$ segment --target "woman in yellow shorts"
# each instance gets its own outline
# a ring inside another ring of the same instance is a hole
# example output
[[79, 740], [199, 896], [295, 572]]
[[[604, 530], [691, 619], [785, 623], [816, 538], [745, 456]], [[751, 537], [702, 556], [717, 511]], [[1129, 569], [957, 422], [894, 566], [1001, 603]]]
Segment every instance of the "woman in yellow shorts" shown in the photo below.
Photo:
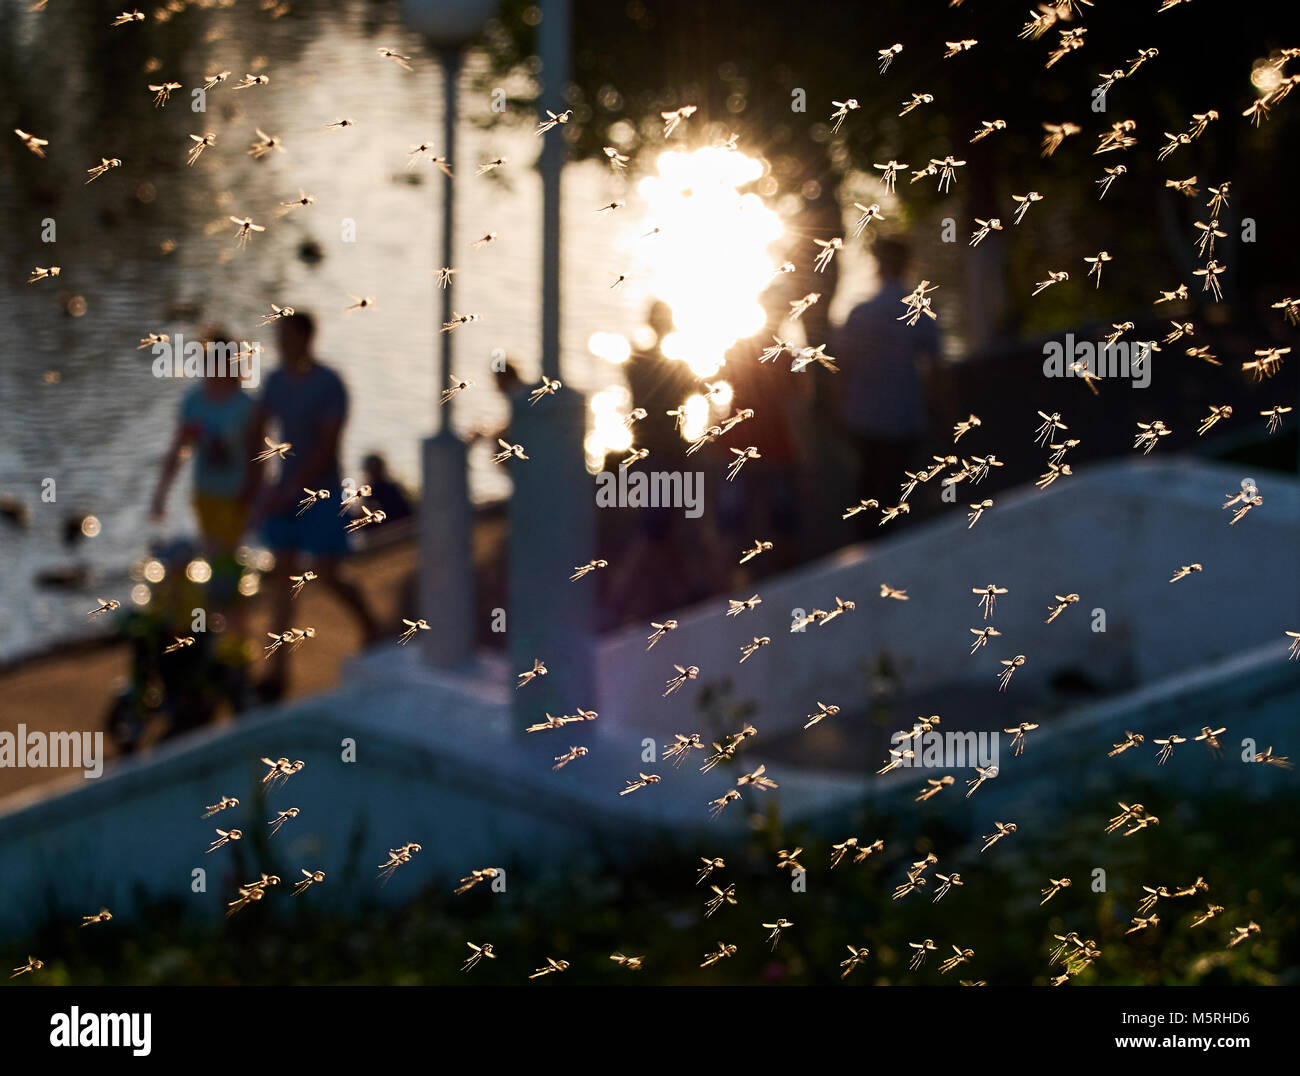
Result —
[[[243, 391], [237, 376], [204, 376], [183, 398], [176, 432], [166, 453], [152, 505], [152, 516], [156, 522], [164, 517], [167, 496], [186, 448], [194, 452], [193, 506], [205, 552], [213, 569], [212, 592], [215, 606], [222, 607], [234, 599], [239, 571], [234, 555], [245, 530], [257, 477], [252, 460], [261, 444], [254, 398]], [[204, 344], [230, 339], [220, 328], [207, 328], [201, 333]]]

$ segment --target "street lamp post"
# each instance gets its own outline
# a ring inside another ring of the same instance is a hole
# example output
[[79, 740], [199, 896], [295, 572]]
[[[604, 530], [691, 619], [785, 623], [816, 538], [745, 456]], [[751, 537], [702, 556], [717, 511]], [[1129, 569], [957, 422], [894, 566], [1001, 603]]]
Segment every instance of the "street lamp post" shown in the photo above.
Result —
[[[467, 447], [452, 429], [452, 404], [445, 405], [438, 433], [423, 442], [423, 479], [419, 547], [419, 613], [432, 627], [421, 640], [426, 658], [439, 669], [463, 668], [472, 662], [476, 647], [472, 524], [467, 475]], [[444, 81], [444, 127], [442, 155], [454, 164], [458, 82], [462, 52], [496, 10], [496, 0], [403, 0], [403, 14], [409, 25], [422, 34], [439, 59]], [[442, 183], [442, 266], [453, 266], [454, 190], [450, 175]], [[449, 384], [454, 333], [440, 333], [439, 378], [435, 395]], [[450, 321], [453, 311], [451, 282], [441, 289], [442, 322]]]
[[[516, 722], [521, 730], [541, 713], [560, 714], [594, 706], [594, 587], [568, 581], [574, 567], [595, 557], [594, 484], [585, 471], [583, 441], [586, 425], [586, 401], [567, 384], [535, 409], [516, 399], [511, 427], [512, 439], [525, 446], [532, 461], [514, 469], [508, 545], [508, 640], [513, 669], [529, 668], [535, 657], [549, 658], [548, 675], [515, 698]], [[549, 378], [560, 379], [561, 303], [561, 175], [566, 155], [563, 127], [546, 132], [537, 166], [542, 179], [541, 338], [542, 372]], [[563, 111], [570, 77], [571, 0], [539, 0], [538, 53], [541, 64], [539, 110]], [[562, 653], [554, 654], [555, 641], [562, 640]]]
[[[559, 379], [560, 355], [560, 288], [561, 176], [566, 155], [563, 128], [551, 132], [544, 142], [538, 163], [543, 185], [542, 320], [542, 372], [551, 379]], [[538, 38], [544, 101], [539, 102], [543, 108], [554, 100], [552, 111], [563, 111], [563, 102], [557, 98], [567, 89], [570, 72], [571, 0], [544, 0]]]

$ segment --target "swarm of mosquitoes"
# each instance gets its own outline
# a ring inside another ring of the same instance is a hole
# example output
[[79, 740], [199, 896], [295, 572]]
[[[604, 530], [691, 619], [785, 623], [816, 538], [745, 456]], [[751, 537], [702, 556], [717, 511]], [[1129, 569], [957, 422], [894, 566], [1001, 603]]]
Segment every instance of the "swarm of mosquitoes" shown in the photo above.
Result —
[[[935, 456], [913, 472], [905, 472], [896, 506], [865, 499], [843, 510], [842, 520], [879, 509], [881, 526], [909, 512], [908, 496], [920, 485], [939, 478], [942, 488], [969, 481], [971, 489], [1003, 462], [992, 454]], [[1094, 0], [1058, 0], [1038, 5], [1016, 36], [1031, 41], [1057, 35], [1043, 61], [1047, 70], [1089, 43], [1081, 20]], [[1215, 302], [1222, 301], [1222, 277], [1228, 267], [1216, 259], [1215, 241], [1225, 237], [1220, 214], [1229, 204], [1232, 183], [1225, 178], [1205, 188], [1209, 196], [1189, 244], [1197, 253], [1199, 290]], [[732, 762], [757, 731], [748, 725], [708, 745], [699, 733], [679, 734], [663, 754], [677, 768], [702, 751], [700, 771], [707, 774], [722, 762]], [[1078, 444], [1062, 414], [1039, 412], [1033, 442], [1050, 453], [1036, 485], [1043, 489], [1072, 474], [1066, 454]], [[1053, 985], [1065, 984], [1102, 957], [1096, 942], [1072, 931], [1047, 942], [1047, 980]], [[1289, 65], [1300, 59], [1300, 48], [1286, 48], [1273, 55], [1271, 84], [1240, 117], [1259, 126], [1300, 82], [1300, 74], [1287, 74]], [[874, 164], [887, 191], [894, 194], [896, 176], [910, 169], [912, 183], [933, 179], [941, 193], [950, 192], [966, 162], [950, 154], [915, 167], [895, 160]], [[1158, 928], [1157, 902], [1196, 899], [1211, 889], [1203, 877], [1184, 885], [1145, 886], [1127, 935]], [[909, 866], [893, 894], [896, 901], [924, 891], [934, 875], [933, 903], [965, 885], [959, 872], [937, 873], [938, 857], [931, 853]], [[745, 797], [779, 787], [760, 764], [702, 807], [715, 817]], [[1201, 137], [1220, 119], [1219, 111], [1191, 114], [1185, 129], [1168, 132], [1149, 150], [1162, 162]], [[705, 918], [739, 903], [735, 883], [720, 885], [711, 880], [727, 867], [723, 858], [701, 856], [695, 885], [709, 881], [712, 894], [702, 911]], [[914, 759], [922, 736], [940, 726], [940, 715], [932, 715], [899, 732], [879, 773], [888, 773]], [[983, 626], [970, 628], [973, 654], [1001, 634], [991, 623], [998, 599], [1010, 588], [993, 583], [973, 587]], [[798, 348], [778, 339], [758, 361], [772, 361], [788, 351], [795, 374], [820, 364], [833, 374], [838, 368], [823, 346]], [[1119, 802], [1119, 812], [1098, 830], [1130, 838], [1160, 822], [1144, 804]], [[1218, 756], [1226, 728], [1205, 727], [1192, 737], [1173, 732], [1153, 740], [1158, 766], [1170, 761], [1176, 747], [1192, 740]], [[1124, 119], [1099, 130], [1094, 155], [1131, 153], [1140, 144], [1135, 121]], [[829, 869], [834, 870], [847, 858], [855, 865], [884, 850], [884, 841], [850, 836], [832, 846]], [[905, 298], [898, 320], [914, 326], [923, 318], [938, 319], [929, 296], [939, 285], [923, 279]], [[1102, 91], [1135, 77], [1142, 66], [1159, 61], [1159, 48], [1141, 47], [1124, 65], [1099, 76]], [[264, 874], [239, 887], [225, 914], [230, 917], [264, 898], [282, 879]], [[1241, 367], [1258, 383], [1277, 374], [1290, 348], [1265, 346]], [[339, 495], [344, 507], [355, 504], [361, 513], [348, 524], [350, 530], [384, 523], [384, 513], [358, 503], [371, 490], [347, 482]], [[261, 790], [266, 793], [282, 787], [305, 767], [303, 761], [265, 757]], [[1234, 510], [1227, 525], [1235, 525], [1264, 501], [1255, 483], [1246, 479], [1221, 507]], [[1042, 122], [1042, 159], [1050, 158], [1067, 139], [1084, 134], [1082, 126], [1069, 122]], [[836, 596], [832, 609], [815, 609], [792, 625], [792, 632], [823, 626], [855, 609], [855, 602]], [[410, 841], [392, 849], [377, 867], [379, 883], [385, 884], [422, 849]], [[1150, 454], [1172, 430], [1155, 417], [1136, 424], [1134, 449]], [[293, 651], [317, 635], [315, 628], [292, 628], [268, 634], [267, 657], [284, 647]], [[687, 455], [717, 440], [754, 414], [746, 408], [709, 427], [687, 450]], [[527, 728], [528, 734], [596, 721], [598, 713], [578, 709], [574, 715], [551, 715]], [[286, 152], [285, 139], [257, 128], [246, 152], [255, 159]], [[432, 143], [421, 143], [407, 150], [408, 168], [426, 161], [451, 178], [453, 163], [436, 154]], [[248, 216], [232, 216], [234, 248], [241, 251], [268, 227]], [[175, 150], [191, 165], [218, 142], [213, 132], [199, 132]], [[816, 249], [808, 252], [815, 271], [823, 270], [844, 246], [844, 238], [815, 239]], [[689, 105], [661, 113], [664, 139], [686, 129], [697, 108]], [[992, 821], [976, 855], [982, 855], [1018, 832], [1016, 822]], [[1006, 691], [1029, 657], [1018, 653], [998, 660], [997, 691]], [[698, 666], [674, 664], [663, 693], [667, 698], [701, 675]], [[460, 970], [466, 972], [499, 956], [490, 942], [467, 942], [469, 953]], [[842, 979], [870, 961], [870, 949], [846, 941], [847, 957], [839, 963]], [[1031, 190], [1014, 196], [1007, 215], [1016, 227], [1043, 195]], [[1100, 201], [1129, 171], [1122, 163], [1104, 166], [1095, 183]], [[1103, 268], [1118, 259], [1103, 249], [1085, 259], [1084, 276], [1101, 288]], [[499, 876], [499, 868], [482, 866], [461, 878], [453, 893], [462, 894]], [[862, 106], [853, 98], [832, 102], [831, 131], [838, 132]], [[938, 965], [942, 976], [976, 960], [973, 949], [949, 942], [953, 954]], [[1038, 724], [1024, 721], [1008, 729], [1014, 758], [1022, 754]], [[1230, 927], [1221, 944], [1232, 949], [1262, 932], [1257, 922]], [[955, 775], [927, 779], [914, 799], [924, 803], [956, 784]], [[557, 113], [546, 109], [535, 131], [540, 138], [573, 120], [572, 109]], [[933, 939], [908, 942], [911, 970], [920, 970], [930, 952], [942, 951]], [[1051, 596], [1045, 624], [1053, 623], [1081, 599], [1075, 592]], [[782, 917], [759, 925], [772, 951], [795, 923]], [[976, 246], [1004, 226], [1001, 217], [974, 220], [969, 243]], [[88, 185], [127, 165], [118, 157], [102, 157], [86, 171]], [[762, 460], [759, 446], [731, 447], [730, 479], [746, 462]], [[502, 441], [494, 462], [523, 464], [530, 459], [523, 445]], [[661, 784], [661, 774], [638, 772], [617, 794], [624, 796]], [[707, 968], [738, 953], [736, 943], [721, 941], [701, 958], [700, 968]], [[1190, 199], [1202, 196], [1197, 176], [1166, 179], [1165, 186]], [[1287, 324], [1300, 326], [1300, 299], [1287, 297], [1271, 304]], [[1180, 282], [1154, 297], [1154, 306], [1188, 299], [1195, 282]], [[303, 868], [291, 891], [295, 897], [326, 880], [323, 870]], [[17, 127], [14, 133], [37, 158], [45, 159], [50, 141]], [[882, 217], [881, 206], [856, 204], [856, 236]], [[243, 838], [242, 830], [217, 828], [207, 851], [214, 854]], [[143, 86], [161, 109], [182, 83], [161, 81]], [[778, 871], [804, 872], [799, 849], [780, 849], [775, 866]], [[1269, 433], [1276, 433], [1291, 407], [1278, 404], [1259, 411]], [[1164, 345], [1195, 339], [1195, 324], [1171, 320], [1172, 331], [1163, 338]], [[877, 60], [882, 77], [905, 51], [903, 42], [878, 49]], [[299, 817], [298, 807], [287, 807], [265, 821], [269, 837]], [[549, 957], [526, 977], [533, 979], [567, 972], [570, 962]], [[1127, 731], [1122, 743], [1107, 745], [1110, 758], [1143, 747], [1145, 736]], [[819, 701], [804, 726], [805, 730], [837, 716], [840, 706]], [[625, 179], [629, 157], [612, 146], [603, 153], [614, 175]], [[1071, 878], [1049, 878], [1040, 893], [1043, 906], [1072, 885]], [[1045, 277], [1032, 294], [1069, 281], [1069, 268], [1044, 268]], [[997, 118], [982, 121], [969, 142], [997, 136], [1009, 125]], [[770, 636], [756, 636], [739, 647], [741, 665], [772, 643]], [[999, 773], [998, 766], [985, 766], [967, 781], [966, 799]], [[1212, 405], [1197, 435], [1232, 417], [1231, 406]], [[729, 600], [725, 616], [738, 618], [762, 602], [758, 596]], [[1292, 763], [1269, 747], [1253, 756], [1255, 762], [1290, 771]], [[292, 444], [268, 441], [256, 460], [263, 463], [292, 453]], [[942, 59], [958, 58], [981, 44], [976, 39], [946, 42]], [[267, 72], [254, 72], [231, 84], [230, 90], [256, 89], [271, 82]], [[556, 771], [586, 756], [587, 747], [572, 745], [554, 757]], [[903, 102], [900, 117], [935, 102], [931, 93], [911, 93]], [[679, 625], [675, 619], [652, 623], [647, 652]], [[380, 46], [377, 59], [411, 72], [411, 57]], [[738, 554], [741, 565], [773, 549], [772, 541], [760, 538]], [[604, 559], [575, 566], [570, 580], [577, 584], [608, 566]], [[544, 659], [535, 658], [532, 668], [518, 674], [518, 690], [548, 673]], [[313, 205], [315, 198], [300, 187], [298, 197], [279, 203], [280, 215]], [[614, 951], [607, 959], [628, 971], [642, 970], [645, 958]], [[430, 625], [424, 620], [405, 620], [396, 641], [402, 646]], [[299, 515], [330, 499], [332, 491], [305, 489]], [[36, 267], [27, 274], [30, 285], [61, 277], [63, 266]], [[542, 402], [561, 388], [559, 380], [545, 379], [530, 395], [530, 405]], [[200, 815], [204, 820], [239, 806], [239, 799], [223, 795]], [[1225, 911], [1210, 902], [1194, 915], [1189, 929], [1200, 928]], [[442, 404], [474, 386], [471, 379], [455, 376], [441, 395]], [[116, 29], [140, 25], [147, 17], [138, 10], [120, 13], [110, 24]], [[953, 427], [953, 446], [983, 423], [973, 414]], [[233, 71], [207, 73], [201, 84], [206, 92], [225, 87]], [[441, 329], [450, 333], [480, 320], [477, 313], [456, 314]], [[970, 504], [969, 529], [995, 506], [987, 497]], [[791, 304], [790, 319], [795, 320], [822, 296], [814, 292]], [[1205, 570], [1195, 562], [1177, 567], [1168, 582], [1177, 583]], [[343, 311], [349, 314], [374, 308], [375, 298], [356, 296]], [[1094, 396], [1099, 395], [1094, 372], [1078, 363], [1076, 372]], [[293, 307], [271, 304], [262, 324], [293, 314]], [[117, 599], [101, 599], [88, 615], [94, 618], [119, 608]], [[1134, 329], [1131, 321], [1115, 325], [1106, 340], [1113, 345]], [[82, 917], [83, 928], [112, 921], [110, 909]], [[1287, 631], [1289, 659], [1300, 659], [1300, 631]], [[353, 119], [339, 118], [320, 124], [322, 133], [356, 126]], [[1185, 347], [1187, 356], [1221, 365], [1206, 347]], [[908, 601], [906, 591], [881, 583], [881, 599]], [[45, 963], [31, 956], [11, 978], [40, 971]], [[507, 166], [506, 157], [480, 163], [477, 177]], [[1162, 14], [1194, 0], [1151, 0]], [[1161, 349], [1158, 341], [1134, 341], [1145, 359]], [[437, 285], [447, 288], [456, 269], [449, 266], [437, 270]], [[168, 655], [193, 643], [192, 637], [174, 639], [164, 650]], [[721, 394], [722, 385], [703, 383], [702, 392], [712, 402]], [[307, 572], [292, 579], [295, 594], [316, 576]], [[623, 467], [648, 457], [647, 449], [632, 449]], [[488, 231], [471, 246], [486, 247], [498, 238]], [[611, 214], [626, 203], [614, 200], [596, 211]], [[646, 412], [638, 408], [626, 418], [630, 429]], [[167, 337], [151, 332], [141, 340], [141, 347]], [[681, 427], [685, 407], [668, 412]], [[987, 985], [983, 980], [959, 979], [961, 985]], [[287, 11], [288, 4], [273, 5], [272, 15]], [[735, 134], [722, 145], [736, 149]], [[795, 270], [785, 262], [776, 275]]]

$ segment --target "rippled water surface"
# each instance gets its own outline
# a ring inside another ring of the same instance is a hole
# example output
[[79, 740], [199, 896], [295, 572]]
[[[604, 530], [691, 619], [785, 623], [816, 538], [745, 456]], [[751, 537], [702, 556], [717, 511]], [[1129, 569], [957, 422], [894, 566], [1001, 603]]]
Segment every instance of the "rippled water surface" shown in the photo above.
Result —
[[[410, 146], [429, 140], [442, 152], [442, 71], [386, 8], [381, 22], [366, 3], [321, 5], [309, 16], [270, 20], [253, 7], [187, 12], [170, 23], [109, 39], [112, 51], [68, 10], [28, 14], [28, 0], [6, 0], [3, 10], [14, 54], [25, 59], [4, 119], [51, 140], [43, 161], [14, 141], [0, 158], [0, 246], [6, 266], [0, 304], [8, 345], [0, 365], [0, 489], [31, 508], [26, 531], [0, 520], [0, 658], [85, 626], [86, 594], [37, 588], [36, 573], [78, 560], [116, 578], [153, 536], [190, 531], [186, 476], [176, 485], [167, 522], [158, 530], [147, 519], [150, 496], [187, 382], [154, 379], [149, 352], [135, 349], [145, 333], [189, 333], [200, 320], [219, 320], [237, 336], [266, 342], [263, 375], [275, 360], [272, 329], [257, 326], [270, 301], [316, 313], [319, 356], [343, 373], [352, 397], [344, 444], [345, 474], [369, 451], [383, 451], [400, 481], [419, 485], [419, 441], [438, 427], [436, 321], [442, 313], [431, 270], [441, 265], [441, 176], [429, 163], [407, 170]], [[532, 379], [539, 372], [541, 185], [533, 165], [540, 142], [528, 125], [481, 127], [488, 101], [470, 92], [472, 65], [463, 75], [457, 153], [456, 310], [479, 312], [481, 321], [456, 333], [454, 368], [479, 383], [459, 398], [454, 424], [463, 433], [498, 423], [506, 413], [489, 377], [490, 355], [499, 347]], [[565, 173], [562, 375], [584, 393], [622, 380], [617, 368], [586, 350], [592, 332], [633, 332], [649, 299], [635, 280], [610, 290], [642, 221], [593, 211], [623, 193], [624, 185], [596, 164], [574, 164]], [[472, 453], [471, 488], [479, 501], [507, 494], [506, 478], [478, 451]], [[102, 521], [102, 533], [72, 551], [61, 545], [62, 520], [73, 511], [90, 511]], [[229, 69], [233, 77], [207, 95], [207, 112], [192, 112], [189, 95], [208, 73]], [[258, 127], [284, 140], [287, 151], [256, 161], [245, 153]], [[250, 216], [267, 227], [238, 252], [230, 216]], [[192, 169], [184, 164], [191, 132], [218, 135]], [[182, 82], [164, 109], [152, 108], [148, 82]], [[84, 170], [106, 155], [124, 164], [86, 187]], [[30, 266], [61, 264], [61, 279], [27, 286]], [[376, 56], [380, 44], [413, 56], [414, 72]], [[375, 308], [344, 316], [350, 294], [376, 297]], [[269, 73], [270, 85], [234, 90], [245, 71]], [[316, 197], [315, 205], [276, 215], [302, 188]], [[504, 156], [510, 163], [493, 175], [475, 177], [477, 163]], [[41, 481], [55, 478], [56, 503], [40, 503]], [[304, 244], [317, 244], [323, 257], [314, 263], [299, 255]], [[469, 243], [489, 230], [500, 238], [474, 251]], [[330, 131], [324, 126], [343, 116], [356, 126]], [[41, 59], [59, 41], [59, 63]], [[343, 241], [348, 221], [355, 224], [355, 242]], [[56, 243], [40, 241], [53, 220]]]

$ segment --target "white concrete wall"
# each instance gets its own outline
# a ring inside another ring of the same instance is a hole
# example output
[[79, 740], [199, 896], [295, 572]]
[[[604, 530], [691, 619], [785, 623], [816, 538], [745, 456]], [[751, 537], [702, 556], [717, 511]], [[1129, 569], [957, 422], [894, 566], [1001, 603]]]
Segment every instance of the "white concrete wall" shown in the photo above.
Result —
[[[429, 884], [449, 894], [458, 879], [477, 866], [508, 866], [510, 889], [526, 895], [531, 878], [574, 869], [597, 851], [607, 860], [644, 853], [656, 842], [685, 842], [693, 850], [703, 832], [725, 833], [744, 828], [744, 816], [736, 810], [711, 821], [707, 804], [735, 782], [728, 770], [702, 776], [694, 764], [642, 763], [640, 738], [595, 735], [590, 725], [530, 735], [515, 727], [505, 665], [490, 665], [474, 677], [440, 674], [423, 665], [413, 649], [386, 648], [349, 666], [345, 688], [274, 711], [248, 715], [232, 728], [208, 729], [166, 744], [151, 755], [114, 764], [101, 776], [52, 799], [10, 804], [0, 819], [0, 939], [23, 935], [53, 912], [73, 922], [106, 904], [123, 923], [138, 913], [137, 889], [149, 900], [173, 899], [195, 918], [219, 919], [239, 884], [256, 879], [263, 869], [294, 881], [300, 868], [326, 870], [328, 880], [298, 899], [350, 907], [406, 902]], [[826, 810], [860, 793], [859, 780], [778, 769], [781, 811], [788, 816]], [[307, 766], [261, 804], [257, 802], [262, 756], [302, 759]], [[413, 840], [424, 848], [385, 888], [376, 877], [387, 850]], [[267, 844], [261, 860], [250, 838], [289, 805], [302, 811]], [[618, 791], [641, 770], [662, 775], [662, 783], [621, 798]], [[246, 839], [206, 855], [216, 827], [243, 829]], [[574, 744], [589, 745], [591, 754], [553, 773], [552, 758]], [[290, 904], [284, 890], [244, 915], [277, 914]], [[241, 804], [206, 821], [198, 816], [224, 795], [239, 797]], [[207, 893], [191, 892], [191, 871], [205, 868]], [[355, 741], [355, 762], [342, 761], [343, 739]], [[746, 799], [760, 805], [766, 793], [749, 793]]]
[[[1082, 667], [1096, 680], [1119, 687], [1146, 682], [1281, 637], [1284, 630], [1300, 628], [1300, 573], [1296, 572], [1300, 525], [1300, 489], [1284, 476], [1255, 472], [1265, 503], [1233, 527], [1221, 505], [1240, 486], [1242, 471], [1180, 458], [1143, 460], [1088, 469], [1047, 489], [1006, 494], [968, 531], [965, 505], [979, 490], [962, 488], [950, 519], [908, 529], [892, 541], [885, 526], [880, 543], [851, 550], [753, 587], [764, 601], [756, 610], [728, 620], [724, 599], [674, 614], [681, 625], [646, 654], [647, 624], [602, 639], [597, 655], [597, 691], [604, 732], [622, 728], [652, 737], [695, 726], [697, 696], [703, 683], [730, 676], [736, 698], [756, 702], [759, 732], [796, 728], [820, 701], [839, 704], [864, 698], [864, 666], [884, 649], [909, 666], [909, 691], [959, 683], [994, 694], [1001, 660], [1023, 652], [1029, 663], [1016, 672], [1010, 691], [1068, 667]], [[985, 624], [971, 588], [991, 583], [1009, 587], [990, 620], [1003, 634], [972, 656], [970, 628]], [[828, 624], [791, 634], [792, 609], [833, 608], [836, 596], [857, 602], [857, 609]], [[660, 698], [674, 663], [700, 666], [700, 678], [666, 700]], [[1050, 625], [1044, 624], [1053, 595], [1074, 592], [1082, 599]], [[770, 635], [773, 643], [739, 666], [739, 647], [756, 635]], [[1201, 562], [1206, 570], [1174, 585], [1167, 582], [1178, 565]], [[908, 591], [910, 602], [878, 598], [881, 582]], [[1105, 609], [1106, 632], [1091, 631], [1092, 609]]]

